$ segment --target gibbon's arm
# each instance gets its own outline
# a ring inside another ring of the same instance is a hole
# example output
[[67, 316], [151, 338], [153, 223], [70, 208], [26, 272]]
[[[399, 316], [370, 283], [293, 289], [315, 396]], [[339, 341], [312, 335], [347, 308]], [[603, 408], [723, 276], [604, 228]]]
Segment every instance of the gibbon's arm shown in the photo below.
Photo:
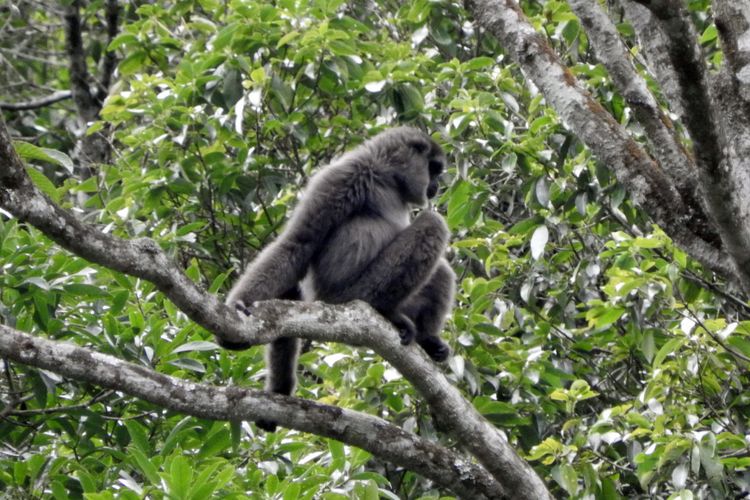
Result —
[[359, 165], [356, 158], [344, 157], [338, 162], [327, 167], [312, 178], [299, 204], [294, 211], [284, 230], [275, 241], [265, 248], [248, 267], [229, 293], [226, 302], [231, 305], [236, 305], [239, 300], [246, 309], [256, 301], [278, 298], [294, 288], [304, 276], [313, 256], [326, 239], [331, 229], [339, 226], [350, 216], [364, 205], [372, 175], [371, 170], [365, 165]]

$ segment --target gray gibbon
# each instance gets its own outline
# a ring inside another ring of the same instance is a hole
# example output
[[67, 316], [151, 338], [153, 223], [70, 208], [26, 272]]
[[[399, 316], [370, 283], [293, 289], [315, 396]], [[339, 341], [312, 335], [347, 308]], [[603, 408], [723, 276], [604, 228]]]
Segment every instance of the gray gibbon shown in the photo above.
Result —
[[[438, 336], [452, 306], [455, 284], [455, 275], [444, 257], [449, 233], [443, 218], [432, 210], [423, 210], [412, 219], [411, 213], [414, 207], [425, 207], [438, 190], [438, 180], [445, 167], [446, 158], [440, 146], [428, 135], [414, 128], [398, 127], [382, 132], [319, 171], [310, 181], [282, 233], [254, 259], [228, 294], [226, 303], [249, 316], [253, 302], [276, 298], [311, 301], [318, 300], [335, 304], [359, 299], [368, 303], [396, 327], [403, 345], [415, 340], [433, 360], [444, 361], [451, 350]], [[294, 391], [300, 342], [294, 338], [279, 338], [268, 345], [266, 351], [267, 374], [266, 391], [289, 395]], [[259, 421], [258, 426], [269, 431], [275, 430], [275, 422]], [[219, 341], [224, 348], [241, 349], [249, 346]]]

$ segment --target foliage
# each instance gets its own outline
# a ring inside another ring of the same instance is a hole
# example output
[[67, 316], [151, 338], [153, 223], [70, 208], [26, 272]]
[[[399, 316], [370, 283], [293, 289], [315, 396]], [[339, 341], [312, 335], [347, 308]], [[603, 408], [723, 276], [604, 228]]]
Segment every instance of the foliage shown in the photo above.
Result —
[[[454, 234], [451, 260], [460, 277], [457, 305], [445, 335], [456, 353], [444, 370], [490, 421], [501, 428], [560, 496], [614, 498], [642, 495], [683, 498], [733, 495], [744, 488], [750, 458], [745, 434], [750, 402], [745, 392], [750, 345], [748, 304], [701, 270], [634, 206], [610, 173], [565, 128], [493, 40], [476, 31], [460, 6], [444, 1], [345, 3], [337, 0], [267, 4], [248, 1], [180, 0], [129, 4], [120, 33], [108, 48], [120, 54], [119, 79], [89, 133], [110, 129], [116, 155], [91, 178], [73, 176], [62, 150], [75, 157], [71, 109], [7, 113], [5, 119], [27, 143], [18, 147], [40, 187], [70, 208], [82, 202], [82, 217], [121, 237], [153, 236], [200, 284], [223, 293], [239, 271], [278, 230], [300, 187], [314, 169], [380, 129], [399, 122], [428, 127], [445, 146], [453, 163], [439, 202]], [[336, 442], [294, 432], [258, 433], [254, 427], [180, 417], [134, 399], [9, 363], [0, 388], [7, 412], [0, 424], [0, 489], [6, 497], [102, 498], [206, 498], [212, 495], [260, 498], [436, 498], [440, 493], [423, 479]], [[0, 216], [0, 320], [21, 330], [81, 343], [181, 378], [262, 387], [263, 363], [260, 349], [227, 354], [146, 282], [96, 267], [55, 247], [37, 231]], [[401, 376], [370, 352], [341, 345], [314, 345], [303, 356], [300, 396], [378, 414], [424, 436], [439, 438], [428, 410]], [[591, 64], [587, 39], [564, 1], [529, 1], [523, 8], [620, 123], [630, 120], [622, 97], [614, 92], [602, 67]], [[0, 79], [66, 89], [69, 75], [59, 60], [31, 64], [20, 59]], [[55, 26], [59, 13], [38, 11], [22, 3], [20, 10], [0, 8], [0, 25], [8, 22], [18, 36], [33, 26]], [[96, 1], [86, 7], [89, 64], [96, 64], [102, 52]], [[705, 2], [691, 2], [715, 64], [721, 63]], [[62, 34], [50, 28], [33, 39], [33, 51], [62, 50]], [[635, 44], [626, 23], [620, 29]], [[0, 48], [9, 54], [11, 37]]]

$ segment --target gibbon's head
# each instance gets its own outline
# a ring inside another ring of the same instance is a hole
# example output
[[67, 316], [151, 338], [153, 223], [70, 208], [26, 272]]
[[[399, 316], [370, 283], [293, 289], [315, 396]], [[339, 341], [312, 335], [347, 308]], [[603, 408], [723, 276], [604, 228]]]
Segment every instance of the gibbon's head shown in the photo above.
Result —
[[409, 127], [399, 127], [383, 131], [371, 140], [372, 151], [377, 155], [380, 165], [385, 171], [386, 176], [391, 178], [402, 199], [407, 203], [418, 206], [425, 206], [430, 198], [434, 197], [437, 193], [439, 185], [439, 179], [446, 167], [446, 157], [441, 147], [427, 134], [417, 129]]

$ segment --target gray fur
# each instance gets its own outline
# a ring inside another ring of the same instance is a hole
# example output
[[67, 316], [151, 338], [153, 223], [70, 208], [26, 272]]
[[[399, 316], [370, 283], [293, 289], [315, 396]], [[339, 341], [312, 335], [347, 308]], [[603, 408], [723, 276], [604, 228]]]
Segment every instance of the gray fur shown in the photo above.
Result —
[[[450, 349], [438, 336], [452, 304], [455, 276], [443, 257], [449, 235], [444, 219], [434, 212], [423, 210], [412, 222], [410, 214], [414, 206], [424, 207], [437, 190], [438, 178], [445, 166], [445, 157], [440, 147], [426, 134], [413, 128], [399, 127], [381, 133], [319, 171], [311, 180], [282, 234], [255, 259], [229, 293], [226, 301], [247, 314], [254, 301], [276, 298], [298, 299], [300, 294], [305, 301], [320, 300], [330, 303], [340, 303], [358, 299], [368, 302], [398, 328], [405, 344], [415, 339], [434, 360], [442, 361], [449, 355]], [[266, 357], [268, 372], [266, 390], [289, 395], [293, 392], [299, 345], [297, 340], [284, 338], [269, 344]], [[274, 422], [258, 422], [259, 426], [271, 430], [276, 427]], [[223, 347], [240, 349], [248, 346], [224, 343]]]

